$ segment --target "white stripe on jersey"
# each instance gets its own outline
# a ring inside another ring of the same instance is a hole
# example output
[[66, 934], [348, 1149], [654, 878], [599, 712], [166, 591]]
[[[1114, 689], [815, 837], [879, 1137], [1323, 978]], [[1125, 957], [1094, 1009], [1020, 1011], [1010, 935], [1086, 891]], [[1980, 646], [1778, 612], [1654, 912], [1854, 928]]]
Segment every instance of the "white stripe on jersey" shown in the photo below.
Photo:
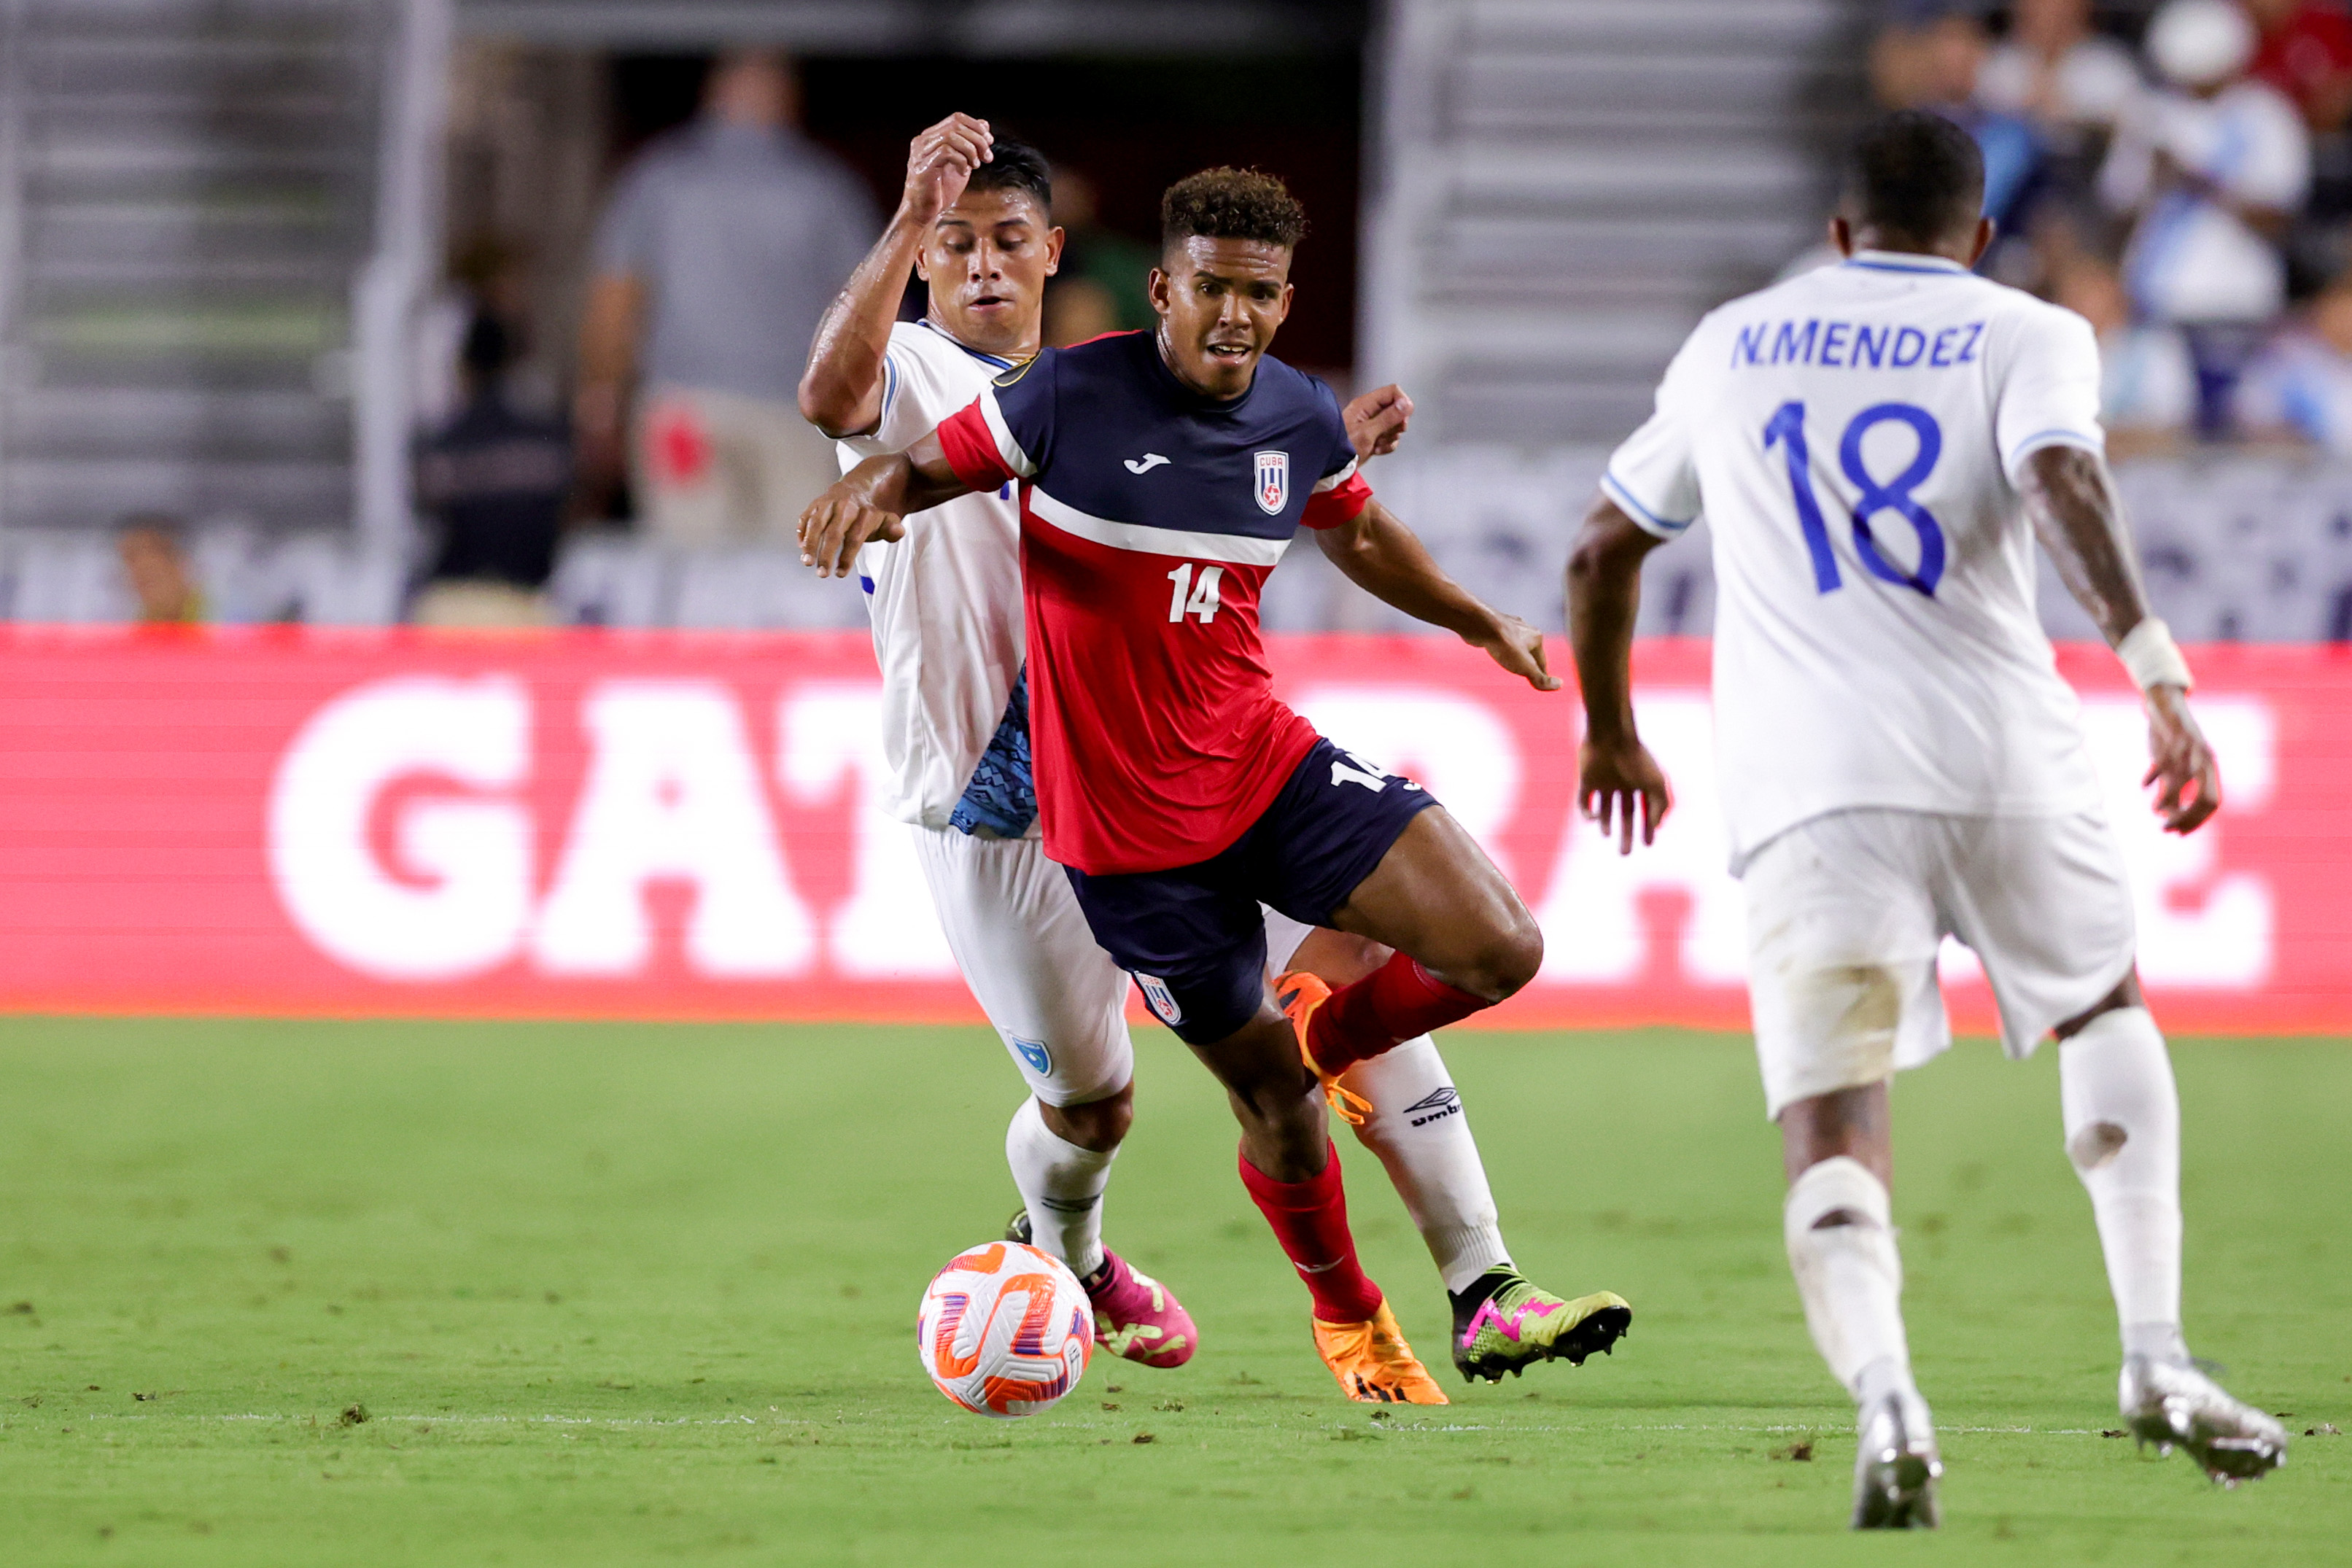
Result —
[[1290, 540], [1171, 530], [1096, 518], [1055, 499], [1033, 486], [1028, 493], [1028, 508], [1040, 518], [1074, 535], [1106, 547], [1181, 559], [1211, 561], [1271, 568], [1283, 557]]
[[979, 400], [983, 418], [996, 444], [1000, 457], [1009, 469], [1019, 478], [1030, 478], [1037, 472], [1037, 466], [1022, 449], [1009, 429], [992, 388], [982, 393]]
[[1318, 480], [1312, 488], [1311, 493], [1319, 494], [1337, 489], [1357, 474], [1360, 463], [1352, 458], [1345, 467]]

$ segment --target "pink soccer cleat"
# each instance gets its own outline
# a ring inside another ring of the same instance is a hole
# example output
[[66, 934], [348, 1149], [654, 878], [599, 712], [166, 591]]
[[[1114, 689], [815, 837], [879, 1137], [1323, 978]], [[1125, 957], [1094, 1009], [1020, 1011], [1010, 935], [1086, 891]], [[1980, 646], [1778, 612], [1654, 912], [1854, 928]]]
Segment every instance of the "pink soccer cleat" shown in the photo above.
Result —
[[1084, 1283], [1094, 1304], [1097, 1342], [1116, 1355], [1156, 1368], [1173, 1368], [1189, 1361], [1197, 1344], [1197, 1331], [1189, 1314], [1164, 1285], [1139, 1272], [1106, 1247], [1104, 1267]]
[[[1096, 1342], [1118, 1356], [1152, 1367], [1171, 1368], [1189, 1361], [1197, 1344], [1197, 1331], [1189, 1314], [1163, 1284], [1138, 1271], [1106, 1247], [1103, 1264], [1091, 1277], [1081, 1279], [1095, 1309]], [[1013, 1214], [1005, 1232], [1007, 1240], [1033, 1245], [1033, 1231], [1025, 1205]]]

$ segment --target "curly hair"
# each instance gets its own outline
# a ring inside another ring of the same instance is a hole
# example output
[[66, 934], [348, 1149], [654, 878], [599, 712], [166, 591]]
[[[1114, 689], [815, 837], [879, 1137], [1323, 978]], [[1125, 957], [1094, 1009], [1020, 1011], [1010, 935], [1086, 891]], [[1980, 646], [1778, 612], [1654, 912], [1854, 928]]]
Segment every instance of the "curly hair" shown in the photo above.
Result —
[[1192, 174], [1167, 189], [1161, 205], [1163, 249], [1191, 237], [1255, 241], [1294, 249], [1307, 231], [1306, 210], [1279, 178], [1256, 171], [1221, 166]]

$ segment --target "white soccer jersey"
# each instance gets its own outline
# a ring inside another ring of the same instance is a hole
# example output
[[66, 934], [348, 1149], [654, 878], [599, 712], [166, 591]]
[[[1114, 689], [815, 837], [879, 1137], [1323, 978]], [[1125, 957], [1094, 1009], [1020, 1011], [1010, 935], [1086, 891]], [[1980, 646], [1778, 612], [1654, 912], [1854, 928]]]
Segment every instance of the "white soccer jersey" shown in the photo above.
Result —
[[1714, 650], [1716, 731], [1735, 873], [1776, 834], [1822, 814], [1864, 805], [1979, 816], [2050, 816], [2097, 808], [2101, 795], [2081, 738], [2080, 711], [2036, 617], [2034, 542], [2011, 478], [2029, 453], [2053, 443], [2101, 450], [2099, 355], [2084, 319], [1933, 257], [1866, 252], [1729, 303], [1706, 316], [1678, 353], [1658, 390], [1654, 416], [1612, 455], [1603, 487], [1643, 528], [1671, 540], [1705, 510], [1713, 539], [1717, 593]]
[[[1003, 713], [1025, 655], [1017, 504], [1008, 493], [968, 496], [908, 517], [902, 542], [866, 545], [857, 558], [859, 583], [866, 596], [884, 685], [883, 747], [890, 774], [884, 806], [899, 820], [944, 830]], [[874, 432], [838, 443], [843, 472], [871, 456], [902, 450], [974, 401], [1012, 362], [965, 348], [927, 321], [895, 325], [886, 355], [884, 408]]]

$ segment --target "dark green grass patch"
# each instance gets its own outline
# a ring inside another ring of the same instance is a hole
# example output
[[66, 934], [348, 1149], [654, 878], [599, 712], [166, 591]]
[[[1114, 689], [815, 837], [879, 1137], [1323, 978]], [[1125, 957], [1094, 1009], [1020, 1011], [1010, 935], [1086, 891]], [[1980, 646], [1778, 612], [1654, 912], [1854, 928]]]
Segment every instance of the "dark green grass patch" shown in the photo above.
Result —
[[[1456, 1393], [1450, 1408], [1374, 1410], [1342, 1401], [1308, 1346], [1305, 1298], [1232, 1175], [1233, 1132], [1219, 1093], [1162, 1032], [1144, 1034], [1139, 1124], [1111, 1188], [1111, 1241], [1183, 1293], [1203, 1331], [1200, 1356], [1172, 1373], [1098, 1359], [1081, 1389], [1045, 1418], [996, 1424], [953, 1410], [921, 1378], [911, 1342], [915, 1299], [939, 1263], [995, 1230], [1013, 1204], [1000, 1150], [1018, 1086], [992, 1036], [968, 1030], [20, 1020], [0, 1022], [0, 1552], [9, 1563], [877, 1563], [1833, 1564], [1878, 1561], [2153, 1563], [2352, 1562], [2352, 1439], [2302, 1432], [2352, 1426], [2351, 1049], [2338, 1042], [2186, 1042], [2177, 1051], [2188, 1121], [2190, 1342], [2299, 1435], [2282, 1475], [2230, 1495], [2114, 1437], [2115, 1334], [2087, 1207], [2060, 1152], [2054, 1062], [2011, 1065], [1975, 1043], [1900, 1084], [1897, 1187], [1916, 1363], [1946, 1433], [1948, 1529], [1932, 1542], [1849, 1538], [1850, 1412], [1811, 1352], [1780, 1250], [1778, 1158], [1742, 1040], [1687, 1034], [1455, 1037], [1448, 1045], [1522, 1267], [1557, 1290], [1619, 1289], [1636, 1304], [1634, 1333], [1613, 1358]], [[1443, 1365], [1444, 1296], [1375, 1162], [1349, 1150], [1351, 1195], [1368, 1259], [1427, 1360]]]

